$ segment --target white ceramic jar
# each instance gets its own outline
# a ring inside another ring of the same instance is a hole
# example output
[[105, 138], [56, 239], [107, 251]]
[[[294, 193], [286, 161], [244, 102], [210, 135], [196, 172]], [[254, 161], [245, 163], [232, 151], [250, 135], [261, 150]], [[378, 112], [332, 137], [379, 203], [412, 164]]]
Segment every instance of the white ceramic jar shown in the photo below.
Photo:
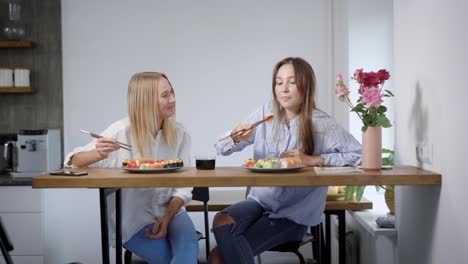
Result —
[[0, 68], [0, 87], [13, 87], [13, 69], [9, 68]]
[[30, 87], [30, 70], [25, 68], [15, 68], [14, 71], [14, 86], [17, 87]]

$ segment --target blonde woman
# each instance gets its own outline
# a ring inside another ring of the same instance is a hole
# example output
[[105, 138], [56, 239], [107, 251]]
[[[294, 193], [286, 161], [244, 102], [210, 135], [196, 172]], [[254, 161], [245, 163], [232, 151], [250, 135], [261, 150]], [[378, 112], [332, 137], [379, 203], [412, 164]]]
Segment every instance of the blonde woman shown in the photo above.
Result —
[[[76, 148], [65, 157], [65, 166], [83, 167], [90, 166], [119, 168], [124, 159], [152, 158], [157, 159], [182, 159], [185, 165], [189, 165], [191, 161], [190, 153], [191, 143], [190, 137], [181, 124], [175, 122], [175, 95], [174, 90], [168, 78], [164, 74], [155, 72], [142, 72], [134, 75], [129, 82], [128, 91], [128, 117], [114, 123], [101, 133], [104, 137], [93, 141], [83, 147]], [[140, 188], [136, 189], [122, 189], [122, 242], [125, 247], [150, 263], [197, 263], [198, 251], [198, 244], [193, 223], [187, 214], [184, 206], [188, 204], [192, 197], [191, 188]], [[114, 141], [125, 142], [133, 146], [132, 151], [121, 149]]]

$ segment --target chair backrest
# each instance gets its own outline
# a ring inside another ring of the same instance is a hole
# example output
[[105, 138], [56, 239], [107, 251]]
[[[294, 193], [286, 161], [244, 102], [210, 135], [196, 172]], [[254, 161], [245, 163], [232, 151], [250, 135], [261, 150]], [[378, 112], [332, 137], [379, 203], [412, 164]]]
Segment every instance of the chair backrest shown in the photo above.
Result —
[[209, 188], [207, 187], [194, 187], [192, 193], [192, 199], [195, 200], [203, 202], [208, 202], [209, 200]]

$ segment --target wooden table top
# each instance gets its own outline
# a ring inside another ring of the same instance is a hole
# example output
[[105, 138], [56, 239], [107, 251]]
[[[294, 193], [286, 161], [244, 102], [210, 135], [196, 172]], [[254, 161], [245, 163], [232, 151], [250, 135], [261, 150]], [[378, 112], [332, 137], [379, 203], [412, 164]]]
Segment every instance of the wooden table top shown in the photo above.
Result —
[[118, 169], [90, 168], [75, 169], [75, 171], [88, 171], [88, 176], [59, 176], [43, 175], [32, 178], [32, 188], [137, 188], [160, 187], [220, 187], [243, 186], [323, 186], [346, 185], [440, 185], [442, 180], [440, 174], [418, 168], [414, 166], [397, 166], [391, 169], [378, 171], [365, 171], [351, 167], [326, 167], [318, 168], [308, 167], [296, 172], [284, 173], [264, 173], [252, 172], [241, 167], [218, 167], [213, 170], [198, 170], [192, 167], [186, 167], [171, 173], [131, 173]]

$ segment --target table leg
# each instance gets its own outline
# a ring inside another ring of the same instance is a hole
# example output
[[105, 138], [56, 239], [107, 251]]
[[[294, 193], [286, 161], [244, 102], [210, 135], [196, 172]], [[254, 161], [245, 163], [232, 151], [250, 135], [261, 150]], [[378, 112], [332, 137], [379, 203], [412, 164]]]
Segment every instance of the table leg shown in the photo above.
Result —
[[116, 212], [116, 262], [117, 264], [121, 264], [122, 262], [122, 221], [121, 200], [121, 189], [117, 189], [119, 190], [116, 190], [115, 200]]
[[209, 224], [207, 219], [209, 219], [208, 212], [208, 205], [205, 201], [204, 205], [205, 209], [204, 208], [205, 230], [205, 238], [206, 256], [208, 262], [208, 258], [210, 251], [210, 239]]
[[325, 211], [326, 229], [326, 248], [327, 250], [326, 263], [331, 263], [331, 232], [330, 215], [336, 215], [338, 219], [338, 242], [339, 264], [346, 264], [346, 210], [331, 210], [329, 211]]
[[337, 211], [338, 220], [338, 224], [339, 244], [339, 264], [346, 264], [346, 211]]
[[324, 262], [329, 264], [330, 262], [331, 264], [331, 228], [330, 213], [329, 211], [325, 211], [325, 243], [326, 253], [324, 257]]
[[109, 254], [109, 248], [108, 229], [108, 225], [107, 221], [108, 217], [107, 212], [107, 198], [106, 191], [103, 187], [99, 189], [100, 203], [100, 212], [101, 232], [101, 236], [102, 258], [102, 263], [104, 264], [108, 264], [110, 263]]
[[320, 263], [326, 263], [325, 257], [326, 253], [326, 245], [324, 235], [323, 223], [321, 223], [319, 229], [320, 245], [319, 243], [320, 259]]
[[321, 258], [321, 256], [319, 252], [320, 248], [320, 244], [321, 238], [319, 235], [319, 230], [318, 232], [319, 226], [311, 226], [310, 228], [310, 232], [313, 237], [314, 241], [310, 244], [312, 244], [312, 255], [316, 262], [321, 263], [322, 263]]

